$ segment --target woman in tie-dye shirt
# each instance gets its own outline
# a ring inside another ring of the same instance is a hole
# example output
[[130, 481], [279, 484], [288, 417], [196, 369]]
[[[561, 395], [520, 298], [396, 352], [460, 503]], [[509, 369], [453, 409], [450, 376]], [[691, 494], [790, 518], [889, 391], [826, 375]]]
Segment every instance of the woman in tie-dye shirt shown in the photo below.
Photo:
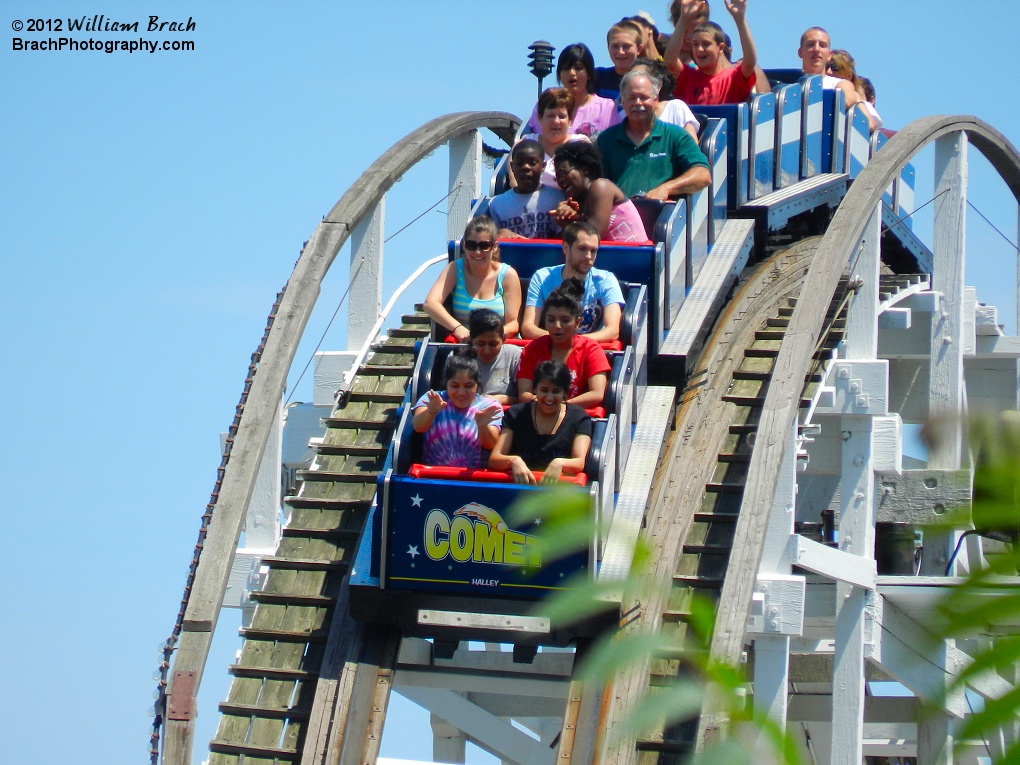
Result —
[[414, 409], [413, 426], [415, 431], [424, 435], [423, 462], [428, 465], [475, 468], [482, 467], [482, 450], [491, 450], [499, 436], [503, 415], [502, 407], [493, 399], [479, 394], [479, 367], [474, 349], [468, 347], [454, 352], [448, 357], [444, 371], [445, 391], [430, 390], [417, 401]]

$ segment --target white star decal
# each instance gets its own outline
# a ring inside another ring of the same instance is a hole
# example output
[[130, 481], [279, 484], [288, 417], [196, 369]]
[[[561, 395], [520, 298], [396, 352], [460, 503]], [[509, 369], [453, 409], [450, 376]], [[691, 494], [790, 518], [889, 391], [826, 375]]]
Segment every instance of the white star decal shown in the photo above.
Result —
[[413, 546], [409, 545], [409, 550], [408, 548], [407, 554], [411, 556], [413, 561], [416, 556], [421, 554], [418, 549], [417, 546]]
[[411, 498], [412, 503], [414, 507], [420, 507], [423, 500], [424, 499], [417, 494]]
[[534, 521], [534, 525], [538, 526], [541, 525], [542, 521], [542, 519], [540, 518], [536, 518]]

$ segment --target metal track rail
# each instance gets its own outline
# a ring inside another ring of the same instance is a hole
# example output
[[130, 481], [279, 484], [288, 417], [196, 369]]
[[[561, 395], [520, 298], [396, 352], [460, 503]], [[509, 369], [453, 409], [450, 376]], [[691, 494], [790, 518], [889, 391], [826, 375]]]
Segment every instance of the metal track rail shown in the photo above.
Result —
[[[327, 431], [310, 470], [299, 473], [300, 491], [286, 500], [292, 509], [276, 554], [262, 562], [270, 569], [262, 590], [251, 595], [257, 605], [251, 625], [242, 630], [244, 641], [238, 663], [229, 669], [234, 678], [227, 698], [220, 706], [221, 720], [215, 737], [210, 744], [210, 765], [274, 762], [336, 762], [329, 752], [358, 750], [358, 755], [375, 760], [388, 689], [377, 677], [390, 673], [400, 636], [388, 633], [365, 638], [359, 625], [349, 622], [346, 612], [346, 577], [375, 492], [376, 480], [390, 444], [397, 409], [413, 371], [413, 343], [429, 334], [428, 318], [422, 314], [403, 317], [403, 324], [375, 348], [355, 377], [347, 404], [327, 420]], [[338, 681], [353, 658], [356, 678], [344, 688]], [[360, 742], [350, 740], [356, 732]]]

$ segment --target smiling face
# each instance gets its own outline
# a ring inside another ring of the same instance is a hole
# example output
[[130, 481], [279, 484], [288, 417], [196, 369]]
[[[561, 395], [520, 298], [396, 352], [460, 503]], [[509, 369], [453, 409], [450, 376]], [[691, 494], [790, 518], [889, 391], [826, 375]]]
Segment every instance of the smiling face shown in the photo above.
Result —
[[700, 70], [714, 70], [723, 52], [722, 47], [716, 40], [712, 33], [701, 31], [695, 33], [692, 38], [692, 56], [695, 63]]
[[472, 339], [471, 343], [477, 353], [478, 360], [486, 364], [489, 364], [495, 361], [504, 343], [504, 338], [498, 331], [491, 331], [482, 333]]
[[558, 414], [561, 404], [566, 400], [566, 391], [547, 379], [541, 379], [537, 384], [534, 391], [536, 404], [539, 410], [542, 414], [549, 415]]
[[622, 95], [622, 104], [628, 119], [633, 123], [651, 123], [655, 115], [655, 107], [658, 102], [657, 94], [650, 80], [646, 76], [641, 76], [629, 81], [626, 91]]
[[533, 193], [539, 188], [544, 167], [544, 161], [540, 149], [524, 147], [514, 151], [511, 160], [511, 167], [513, 174], [517, 181], [517, 190], [521, 193]]
[[553, 345], [561, 348], [572, 344], [574, 336], [580, 324], [581, 318], [575, 315], [568, 309], [555, 307], [550, 307], [545, 310], [545, 327], [551, 338]]
[[478, 383], [470, 376], [468, 372], [460, 370], [447, 381], [446, 390], [448, 399], [450, 403], [459, 409], [464, 409], [470, 406], [474, 402], [478, 387]]
[[639, 44], [636, 33], [624, 31], [618, 31], [612, 35], [608, 43], [609, 56], [613, 62], [615, 71], [619, 74], [624, 74], [630, 69], [639, 54]]
[[571, 120], [567, 108], [563, 106], [554, 106], [544, 110], [539, 116], [542, 137], [554, 144], [565, 142], [570, 133]]
[[812, 28], [805, 32], [802, 38], [800, 47], [797, 54], [802, 60], [802, 68], [805, 74], [816, 75], [824, 74], [826, 65], [831, 58], [831, 44], [829, 36], [825, 31], [817, 28]]
[[476, 230], [465, 235], [462, 241], [462, 249], [465, 261], [470, 264], [481, 268], [489, 265], [498, 251], [495, 241], [489, 232]]
[[584, 199], [592, 182], [581, 171], [565, 160], [558, 160], [554, 162], [556, 183], [566, 196], [576, 200]]

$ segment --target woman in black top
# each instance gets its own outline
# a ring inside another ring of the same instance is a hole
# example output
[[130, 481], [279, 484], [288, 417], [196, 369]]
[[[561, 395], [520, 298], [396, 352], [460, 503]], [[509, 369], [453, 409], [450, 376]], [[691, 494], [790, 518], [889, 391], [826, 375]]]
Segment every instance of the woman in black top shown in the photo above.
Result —
[[536, 484], [532, 471], [543, 471], [541, 483], [556, 483], [561, 475], [574, 475], [583, 471], [586, 456], [591, 442], [592, 421], [584, 409], [565, 402], [570, 383], [570, 371], [562, 362], [550, 360], [537, 364], [533, 376], [533, 390], [535, 397], [532, 401], [513, 406], [505, 415], [501, 432], [489, 460], [489, 469], [511, 471], [515, 482], [521, 484]]

